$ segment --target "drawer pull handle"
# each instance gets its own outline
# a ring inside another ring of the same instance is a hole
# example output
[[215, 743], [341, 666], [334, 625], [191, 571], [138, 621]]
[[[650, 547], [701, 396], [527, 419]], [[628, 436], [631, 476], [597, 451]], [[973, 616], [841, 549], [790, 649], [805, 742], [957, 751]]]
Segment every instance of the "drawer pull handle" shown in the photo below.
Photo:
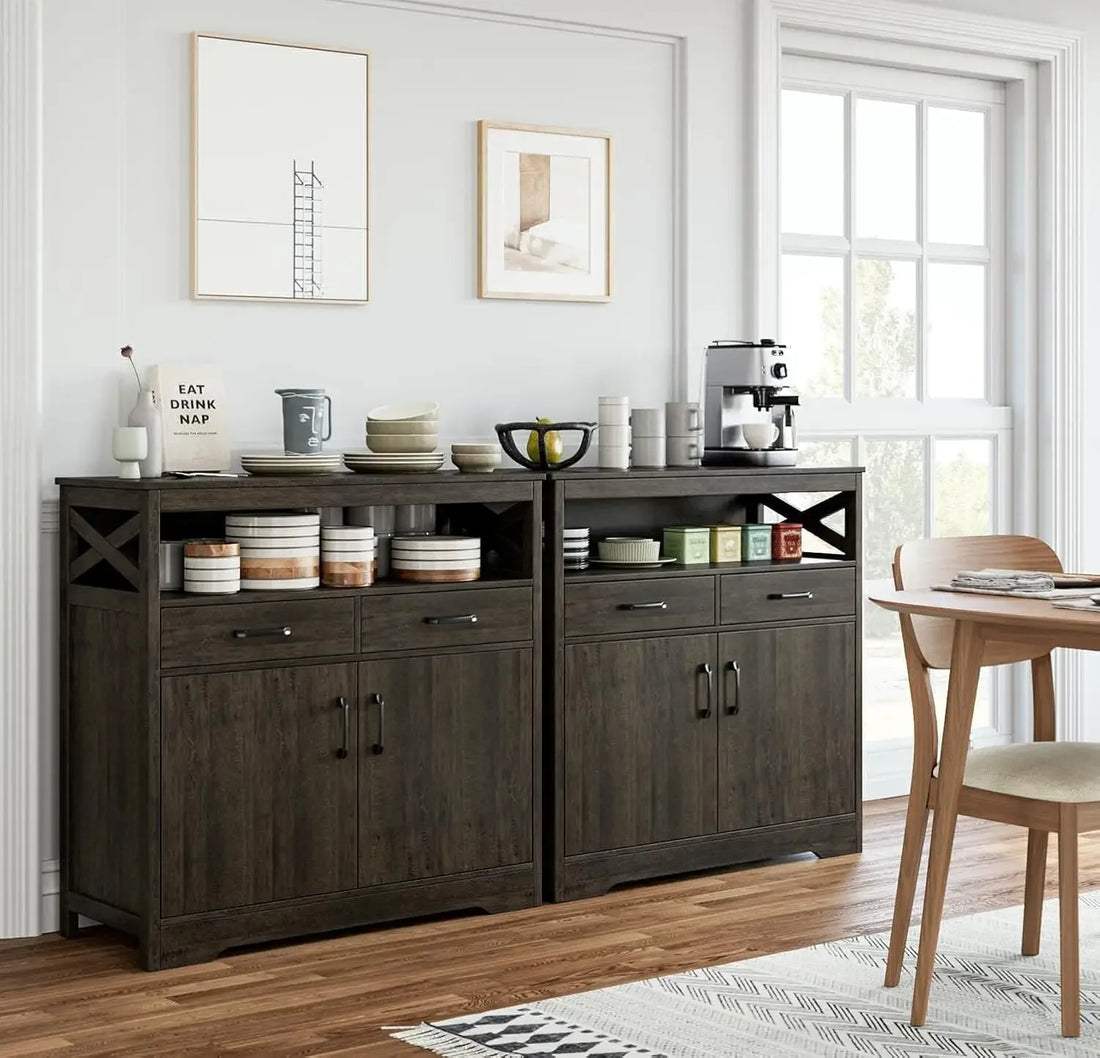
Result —
[[288, 626], [277, 626], [279, 627], [244, 629], [235, 629], [232, 636], [237, 639], [268, 637], [274, 636], [288, 638], [292, 636], [292, 629]]
[[734, 673], [734, 696], [733, 700], [727, 707], [727, 715], [734, 716], [739, 714], [740, 710], [741, 682], [741, 668], [739, 662], [735, 661], [730, 661], [727, 666], [727, 671]]
[[371, 750], [373, 754], [378, 755], [384, 753], [385, 713], [385, 701], [383, 696], [379, 692], [372, 695], [373, 700], [379, 707], [378, 734], [377, 741], [372, 744]]
[[431, 626], [466, 624], [475, 624], [479, 621], [477, 614], [469, 614], [455, 615], [436, 617], [424, 617], [424, 623]]
[[629, 603], [622, 603], [618, 604], [618, 609], [626, 611], [638, 611], [667, 610], [668, 606], [667, 602], [663, 600], [658, 601]]
[[346, 759], [348, 756], [348, 747], [350, 735], [350, 707], [346, 696], [340, 696], [337, 701], [338, 707], [342, 709], [343, 717], [343, 727], [342, 744], [336, 751], [336, 755], [338, 759]]
[[777, 593], [768, 593], [767, 600], [805, 599], [810, 600], [814, 598], [813, 593], [809, 591], [803, 591], [799, 592]]
[[711, 717], [713, 692], [713, 669], [709, 662], [700, 665], [697, 672], [706, 677], [706, 704], [704, 708], [697, 711], [698, 718], [705, 719]]

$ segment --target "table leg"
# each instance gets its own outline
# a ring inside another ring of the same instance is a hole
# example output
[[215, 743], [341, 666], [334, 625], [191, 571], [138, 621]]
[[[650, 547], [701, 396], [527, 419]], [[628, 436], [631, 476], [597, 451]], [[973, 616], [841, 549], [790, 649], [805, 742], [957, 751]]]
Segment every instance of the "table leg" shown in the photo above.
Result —
[[958, 804], [968, 749], [972, 717], [984, 643], [975, 622], [960, 620], [955, 624], [948, 694], [946, 704], [933, 823], [930, 847], [910, 1024], [923, 1025], [926, 1018], [930, 990], [957, 817]]

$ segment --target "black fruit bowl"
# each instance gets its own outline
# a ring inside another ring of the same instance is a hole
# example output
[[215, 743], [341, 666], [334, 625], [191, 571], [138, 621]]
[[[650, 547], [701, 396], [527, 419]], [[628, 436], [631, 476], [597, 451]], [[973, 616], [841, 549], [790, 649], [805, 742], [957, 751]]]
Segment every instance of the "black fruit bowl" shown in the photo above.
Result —
[[[554, 422], [542, 423], [530, 421], [496, 424], [495, 429], [503, 449], [512, 460], [529, 470], [560, 470], [571, 466], [580, 460], [587, 452], [597, 424], [593, 422]], [[578, 431], [581, 436], [576, 452], [558, 462], [550, 461], [546, 448], [546, 434], [553, 431], [563, 435]], [[539, 460], [533, 460], [523, 453], [517, 445], [513, 435], [516, 431], [536, 432], [538, 436]]]

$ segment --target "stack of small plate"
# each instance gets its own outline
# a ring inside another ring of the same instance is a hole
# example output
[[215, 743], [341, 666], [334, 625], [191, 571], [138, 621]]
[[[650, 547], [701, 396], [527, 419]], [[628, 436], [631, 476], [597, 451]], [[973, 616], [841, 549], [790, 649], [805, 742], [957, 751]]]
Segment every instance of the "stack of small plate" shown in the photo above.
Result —
[[240, 543], [241, 587], [245, 590], [274, 590], [315, 588], [320, 584], [320, 513], [278, 512], [256, 512], [247, 514], [231, 514], [226, 516], [226, 538]]
[[573, 570], [582, 570], [588, 567], [589, 561], [589, 530], [586, 526], [576, 528], [567, 528], [563, 530], [564, 567], [567, 572]]
[[183, 546], [183, 590], [188, 593], [215, 594], [230, 594], [238, 592], [241, 588], [240, 550], [238, 544], [219, 540], [194, 540], [185, 542]]
[[477, 580], [480, 576], [480, 538], [436, 535], [416, 536], [394, 535], [391, 547], [391, 575], [396, 579], [426, 583], [445, 583]]
[[371, 526], [341, 525], [321, 527], [321, 580], [328, 587], [362, 587], [371, 585], [374, 579], [375, 557], [375, 539], [374, 530]]
[[379, 472], [396, 473], [426, 472], [437, 471], [443, 466], [445, 455], [441, 452], [410, 454], [380, 454], [356, 451], [344, 452], [344, 466], [357, 473], [375, 473]]
[[270, 452], [242, 454], [241, 459], [242, 469], [252, 475], [262, 476], [287, 475], [316, 475], [338, 473], [341, 469], [341, 453], [337, 452], [307, 455], [293, 454], [285, 454], [275, 451]]

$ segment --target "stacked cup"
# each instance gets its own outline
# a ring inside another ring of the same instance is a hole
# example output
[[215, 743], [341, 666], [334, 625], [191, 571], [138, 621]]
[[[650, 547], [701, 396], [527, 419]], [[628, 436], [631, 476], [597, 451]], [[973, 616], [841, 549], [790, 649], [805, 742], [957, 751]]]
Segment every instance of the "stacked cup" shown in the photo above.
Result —
[[702, 454], [702, 442], [701, 438], [702, 422], [699, 404], [694, 402], [667, 402], [665, 406], [666, 438], [665, 463], [670, 467], [698, 467]]
[[241, 586], [243, 590], [261, 590], [306, 589], [317, 587], [320, 582], [320, 516], [319, 512], [269, 511], [226, 515], [226, 537], [240, 544], [241, 566]]
[[665, 466], [666, 452], [665, 408], [640, 408], [633, 410], [630, 416], [631, 432], [631, 462], [634, 467], [643, 468], [660, 468]]
[[374, 529], [370, 526], [341, 525], [339, 526], [321, 526], [321, 582], [328, 587], [363, 587], [371, 585], [374, 579], [375, 547]]
[[188, 593], [215, 594], [231, 594], [240, 591], [241, 585], [239, 544], [220, 540], [194, 540], [185, 542], [183, 550], [183, 590]]
[[582, 570], [588, 568], [589, 560], [589, 528], [585, 527], [563, 528], [563, 561], [566, 572], [573, 570]]
[[600, 396], [599, 400], [598, 429], [598, 443], [599, 467], [609, 469], [627, 469], [629, 465], [630, 447], [630, 414], [628, 397]]

